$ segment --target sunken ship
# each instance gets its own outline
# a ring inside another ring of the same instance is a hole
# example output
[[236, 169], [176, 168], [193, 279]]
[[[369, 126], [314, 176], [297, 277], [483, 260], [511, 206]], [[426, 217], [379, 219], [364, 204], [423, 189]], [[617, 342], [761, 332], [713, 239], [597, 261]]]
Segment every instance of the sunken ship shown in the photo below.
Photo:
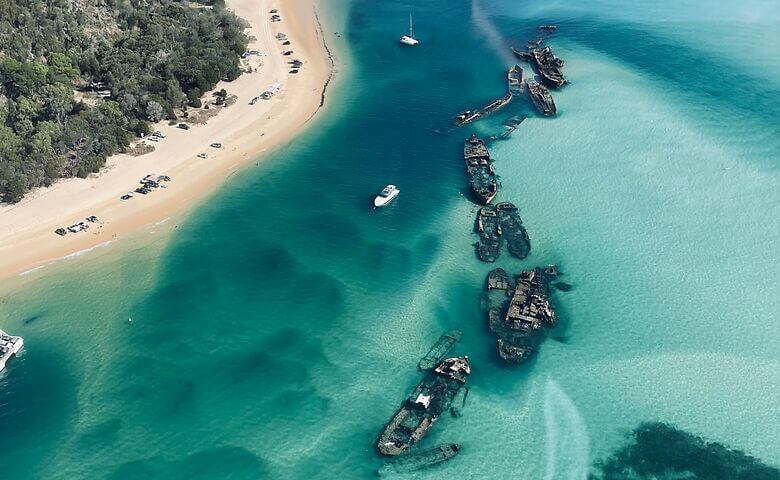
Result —
[[443, 444], [436, 447], [401, 457], [381, 467], [377, 472], [379, 476], [390, 474], [396, 474], [413, 472], [448, 460], [458, 455], [462, 447], [458, 444]]
[[503, 202], [494, 206], [485, 206], [478, 211], [474, 229], [480, 238], [476, 245], [477, 255], [483, 262], [493, 262], [498, 258], [502, 246], [506, 241], [508, 252], [520, 259], [525, 259], [531, 251], [530, 239], [519, 215], [518, 207], [509, 202]]
[[523, 78], [523, 69], [519, 65], [515, 64], [514, 66], [509, 69], [507, 76], [508, 90], [512, 95], [516, 95], [522, 93]]
[[454, 122], [456, 126], [462, 126], [470, 123], [484, 116], [491, 114], [509, 104], [512, 98], [512, 93], [508, 92], [503, 96], [491, 102], [478, 110], [468, 110], [461, 113], [456, 116]]
[[493, 166], [491, 162], [489, 153], [484, 141], [473, 135], [465, 141], [464, 148], [464, 159], [466, 163], [466, 170], [469, 177], [470, 188], [474, 195], [484, 204], [489, 204], [497, 194], [498, 190], [498, 185]]
[[528, 255], [531, 248], [530, 239], [520, 217], [518, 208], [513, 204], [509, 202], [503, 202], [496, 205], [496, 209], [501, 235], [507, 240], [507, 248], [510, 253], [520, 259], [525, 259]]
[[495, 262], [499, 255], [502, 242], [502, 231], [497, 212], [495, 207], [487, 206], [480, 208], [477, 216], [475, 228], [479, 236], [479, 241], [476, 246], [478, 258], [485, 262]]
[[528, 90], [534, 105], [538, 111], [546, 116], [554, 116], [557, 112], [557, 110], [551, 94], [547, 88], [538, 82], [530, 81], [527, 84]]
[[401, 455], [417, 443], [428, 431], [438, 419], [442, 413], [448, 410], [457, 393], [465, 384], [470, 372], [468, 356], [446, 358], [432, 371], [427, 373], [423, 379], [404, 402], [399, 410], [383, 431], [377, 444], [378, 449], [381, 454], [391, 456]]
[[531, 53], [533, 62], [536, 66], [542, 81], [546, 85], [553, 88], [559, 88], [567, 83], [563, 75], [562, 69], [564, 62], [553, 54], [551, 47], [548, 46], [540, 49], [534, 49]]
[[512, 46], [512, 51], [517, 58], [533, 64], [538, 72], [541, 79], [542, 83], [551, 88], [559, 88], [566, 84], [567, 82], [563, 74], [563, 69], [564, 61], [553, 54], [552, 48], [548, 46], [541, 48], [531, 48], [538, 47], [543, 40], [539, 40], [538, 43], [534, 43], [527, 51], [522, 51]]
[[462, 334], [460, 330], [455, 329], [443, 334], [435, 344], [430, 349], [424, 357], [418, 362], [418, 368], [422, 371], [427, 371], [435, 368], [456, 344], [460, 341]]
[[512, 47], [511, 49], [515, 56], [520, 59], [528, 62], [532, 62], [533, 60], [533, 56], [531, 52], [523, 51], [516, 49], [518, 48]]
[[544, 268], [539, 267], [520, 273], [513, 281], [503, 269], [495, 269], [488, 274], [487, 289], [504, 290], [509, 298], [508, 305], [488, 309], [488, 321], [490, 330], [497, 335], [498, 353], [503, 360], [512, 363], [521, 363], [531, 358], [536, 352], [544, 337], [545, 329], [554, 327], [556, 323], [556, 314], [549, 299], [550, 295], [550, 282], [558, 275], [554, 265]]

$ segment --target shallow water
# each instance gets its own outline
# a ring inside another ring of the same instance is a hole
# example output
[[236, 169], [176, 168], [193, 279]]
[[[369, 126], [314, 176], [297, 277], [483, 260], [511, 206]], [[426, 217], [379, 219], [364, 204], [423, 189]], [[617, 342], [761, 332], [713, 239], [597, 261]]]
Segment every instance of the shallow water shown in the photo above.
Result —
[[[585, 6], [568, 2], [376, 2], [354, 0], [340, 30], [349, 62], [314, 129], [260, 166], [246, 169], [174, 231], [170, 244], [85, 255], [62, 271], [31, 271], [26, 287], [0, 298], [0, 327], [26, 337], [26, 351], [0, 378], [0, 417], [10, 434], [0, 438], [0, 455], [7, 475], [17, 478], [368, 478], [381, 463], [372, 445], [418, 376], [416, 362], [443, 331], [457, 326], [465, 335], [457, 351], [472, 358], [471, 390], [463, 418], [443, 418], [423, 444], [457, 441], [465, 447], [459, 458], [409, 478], [583, 478], [593, 462], [609, 455], [641, 421], [661, 421], [743, 450], [774, 466], [780, 465], [778, 314], [780, 308], [778, 134], [780, 55], [774, 50], [779, 14], [774, 3], [720, 4], [656, 2], [630, 6], [607, 0]], [[502, 132], [501, 121], [516, 113], [530, 115], [508, 140], [490, 143], [502, 184], [500, 198], [518, 203], [534, 249], [522, 263], [503, 253], [497, 264], [511, 271], [556, 262], [574, 290], [554, 297], [562, 322], [534, 361], [518, 368], [501, 364], [479, 303], [484, 277], [491, 267], [475, 259], [472, 229], [476, 207], [469, 201], [459, 149], [470, 131], [486, 136]], [[508, 46], [530, 40], [538, 23], [560, 24], [551, 41], [572, 84], [554, 93], [560, 116], [540, 119], [521, 101], [467, 129], [452, 129], [450, 117], [504, 93]], [[371, 195], [391, 181], [403, 191], [390, 208], [371, 210]], [[395, 45], [411, 9], [421, 44], [412, 50]]]

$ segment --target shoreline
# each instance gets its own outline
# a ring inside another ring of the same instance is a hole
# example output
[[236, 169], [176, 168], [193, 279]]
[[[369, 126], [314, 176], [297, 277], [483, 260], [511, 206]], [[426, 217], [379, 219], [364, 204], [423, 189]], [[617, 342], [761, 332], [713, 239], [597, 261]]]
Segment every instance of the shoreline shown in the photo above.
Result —
[[324, 107], [327, 90], [335, 74], [335, 63], [334, 56], [327, 43], [324, 39], [325, 33], [316, 5], [316, 0], [314, 0], [314, 15], [317, 27], [323, 38], [322, 44], [327, 56], [330, 67], [329, 73], [322, 89], [318, 111]]
[[[212, 117], [204, 124], [196, 124], [186, 131], [160, 123], [152, 127], [165, 133], [166, 138], [155, 144], [155, 151], [138, 157], [120, 154], [109, 157], [100, 172], [84, 179], [72, 178], [60, 180], [50, 187], [36, 189], [16, 205], [0, 204], [0, 279], [15, 276], [25, 277], [49, 264], [113, 244], [160, 221], [184, 215], [196, 207], [243, 167], [254, 161], [263, 161], [264, 154], [287, 144], [308, 127], [313, 117], [324, 107], [326, 91], [335, 73], [335, 59], [325, 41], [325, 32], [316, 9], [316, 0], [226, 0], [227, 7], [250, 25], [245, 31], [249, 39], [248, 50], [257, 50], [266, 54], [242, 60], [242, 65], [253, 69], [232, 82], [220, 82], [212, 91], [225, 88], [229, 95], [237, 95], [235, 103]], [[120, 201], [119, 196], [137, 188], [139, 179], [151, 172], [172, 177], [165, 189], [157, 189], [146, 195], [135, 194], [129, 201]], [[93, 214], [100, 220], [87, 231], [59, 236], [53, 230], [83, 221]], [[282, 83], [282, 90], [269, 100], [261, 100], [254, 105], [249, 104], [251, 99], [275, 82]], [[304, 62], [299, 74], [291, 74], [286, 62], [294, 57]], [[270, 22], [270, 9], [278, 9], [282, 22]], [[292, 45], [284, 46], [275, 37], [280, 32], [286, 34]], [[208, 145], [218, 141], [224, 146], [218, 150]], [[288, 48], [294, 51], [293, 56], [283, 56], [282, 52]], [[208, 153], [208, 159], [197, 158], [197, 153]], [[203, 99], [210, 100], [210, 92], [206, 92]]]

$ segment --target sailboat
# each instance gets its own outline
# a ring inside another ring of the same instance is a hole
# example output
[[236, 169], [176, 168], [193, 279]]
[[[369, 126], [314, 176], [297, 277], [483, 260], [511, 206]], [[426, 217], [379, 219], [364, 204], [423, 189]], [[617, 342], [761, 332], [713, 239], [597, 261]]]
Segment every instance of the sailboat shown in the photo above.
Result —
[[412, 15], [410, 13], [409, 31], [409, 35], [405, 35], [401, 37], [400, 42], [405, 45], [414, 46], [420, 42], [414, 38], [413, 29]]

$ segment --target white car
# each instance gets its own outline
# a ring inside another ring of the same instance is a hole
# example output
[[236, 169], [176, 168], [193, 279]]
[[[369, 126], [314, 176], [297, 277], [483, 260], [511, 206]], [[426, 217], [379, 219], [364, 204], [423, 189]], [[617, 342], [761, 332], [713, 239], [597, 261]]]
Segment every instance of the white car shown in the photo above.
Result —
[[206, 153], [201, 153], [196, 156], [199, 158], [205, 159], [208, 158], [208, 154]]

